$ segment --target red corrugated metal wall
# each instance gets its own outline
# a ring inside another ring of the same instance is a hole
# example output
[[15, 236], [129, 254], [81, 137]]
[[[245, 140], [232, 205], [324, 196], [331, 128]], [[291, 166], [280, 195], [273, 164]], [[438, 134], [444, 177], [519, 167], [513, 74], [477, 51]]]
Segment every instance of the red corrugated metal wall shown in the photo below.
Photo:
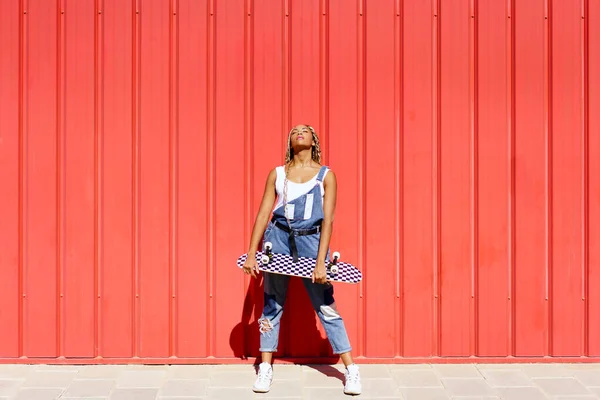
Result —
[[[94, 362], [142, 359], [169, 362], [217, 361], [258, 354], [257, 318], [262, 308], [261, 284], [241, 274], [234, 261], [245, 251], [268, 171], [284, 161], [284, 141], [291, 124], [312, 123], [323, 141], [324, 160], [338, 175], [339, 195], [332, 247], [361, 268], [366, 278], [358, 285], [336, 284], [336, 294], [356, 355], [369, 360], [446, 357], [600, 356], [600, 2], [585, 0], [0, 0], [0, 357], [3, 362], [26, 360]], [[291, 283], [278, 356], [312, 359], [331, 355], [329, 345], [299, 281]]]

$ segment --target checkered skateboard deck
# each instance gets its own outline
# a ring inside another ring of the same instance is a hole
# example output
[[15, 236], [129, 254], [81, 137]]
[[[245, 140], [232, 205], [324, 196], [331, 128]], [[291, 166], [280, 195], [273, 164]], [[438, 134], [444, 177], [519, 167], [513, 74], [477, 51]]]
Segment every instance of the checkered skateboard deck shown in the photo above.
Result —
[[[265, 253], [258, 251], [256, 257], [259, 268], [261, 271], [312, 279], [312, 273], [316, 264], [316, 260], [311, 258], [299, 257], [297, 263], [293, 263], [293, 257], [289, 255], [268, 252], [270, 247], [267, 242], [265, 247], [268, 251]], [[362, 279], [362, 272], [349, 263], [338, 261], [340, 257], [339, 253], [335, 252], [330, 262], [326, 266], [326, 273], [329, 281], [348, 283], [359, 283]], [[247, 254], [243, 254], [237, 260], [237, 267], [242, 268], [247, 258]]]

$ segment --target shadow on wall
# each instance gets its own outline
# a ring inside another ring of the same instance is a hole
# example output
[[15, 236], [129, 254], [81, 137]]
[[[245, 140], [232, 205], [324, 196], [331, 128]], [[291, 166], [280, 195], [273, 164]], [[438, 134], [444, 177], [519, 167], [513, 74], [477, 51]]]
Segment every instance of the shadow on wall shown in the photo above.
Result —
[[[278, 351], [274, 354], [274, 358], [283, 357], [304, 358], [309, 359], [326, 358], [328, 362], [338, 363], [339, 356], [333, 354], [330, 343], [325, 335], [318, 329], [321, 323], [316, 314], [300, 278], [296, 277], [291, 277], [281, 322]], [[244, 359], [256, 357], [255, 364], [260, 363], [260, 335], [257, 321], [261, 315], [264, 302], [263, 295], [263, 271], [258, 278], [250, 280], [249, 287], [243, 305], [240, 321], [231, 332], [229, 341], [235, 357]]]

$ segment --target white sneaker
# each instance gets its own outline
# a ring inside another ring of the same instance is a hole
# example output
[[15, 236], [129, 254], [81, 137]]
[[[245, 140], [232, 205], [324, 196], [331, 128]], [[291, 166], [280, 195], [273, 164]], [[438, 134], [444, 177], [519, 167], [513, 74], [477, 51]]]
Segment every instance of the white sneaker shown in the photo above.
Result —
[[271, 385], [273, 373], [272, 370], [272, 366], [266, 362], [262, 362], [259, 366], [258, 376], [253, 387], [254, 392], [264, 393], [269, 391]]
[[362, 387], [360, 380], [359, 368], [357, 364], [352, 364], [347, 367], [345, 374], [345, 380], [344, 393], [347, 394], [357, 395], [361, 394]]

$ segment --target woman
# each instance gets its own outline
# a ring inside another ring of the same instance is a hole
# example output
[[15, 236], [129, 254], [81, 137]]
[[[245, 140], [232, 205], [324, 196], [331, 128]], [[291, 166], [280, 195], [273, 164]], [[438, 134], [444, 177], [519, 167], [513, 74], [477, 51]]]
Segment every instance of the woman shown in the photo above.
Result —
[[[255, 277], [259, 271], [256, 256], [256, 250], [264, 231], [265, 242], [272, 242], [272, 253], [291, 254], [294, 258], [303, 257], [317, 258], [317, 262], [311, 278], [302, 280], [316, 312], [323, 326], [335, 354], [339, 354], [346, 367], [344, 392], [348, 394], [360, 394], [361, 388], [358, 366], [352, 361], [351, 348], [342, 317], [338, 313], [333, 296], [333, 286], [327, 280], [325, 263], [329, 258], [329, 246], [336, 202], [336, 179], [334, 173], [321, 164], [321, 152], [318, 138], [313, 128], [307, 125], [298, 125], [289, 132], [285, 164], [270, 171], [260, 207], [253, 229], [247, 259], [243, 268], [245, 273]], [[290, 277], [286, 275], [264, 273], [264, 309], [259, 320], [261, 361], [257, 378], [253, 388], [254, 392], [268, 392], [272, 381], [272, 353], [277, 350], [280, 322]], [[268, 221], [276, 199], [272, 219]]]

